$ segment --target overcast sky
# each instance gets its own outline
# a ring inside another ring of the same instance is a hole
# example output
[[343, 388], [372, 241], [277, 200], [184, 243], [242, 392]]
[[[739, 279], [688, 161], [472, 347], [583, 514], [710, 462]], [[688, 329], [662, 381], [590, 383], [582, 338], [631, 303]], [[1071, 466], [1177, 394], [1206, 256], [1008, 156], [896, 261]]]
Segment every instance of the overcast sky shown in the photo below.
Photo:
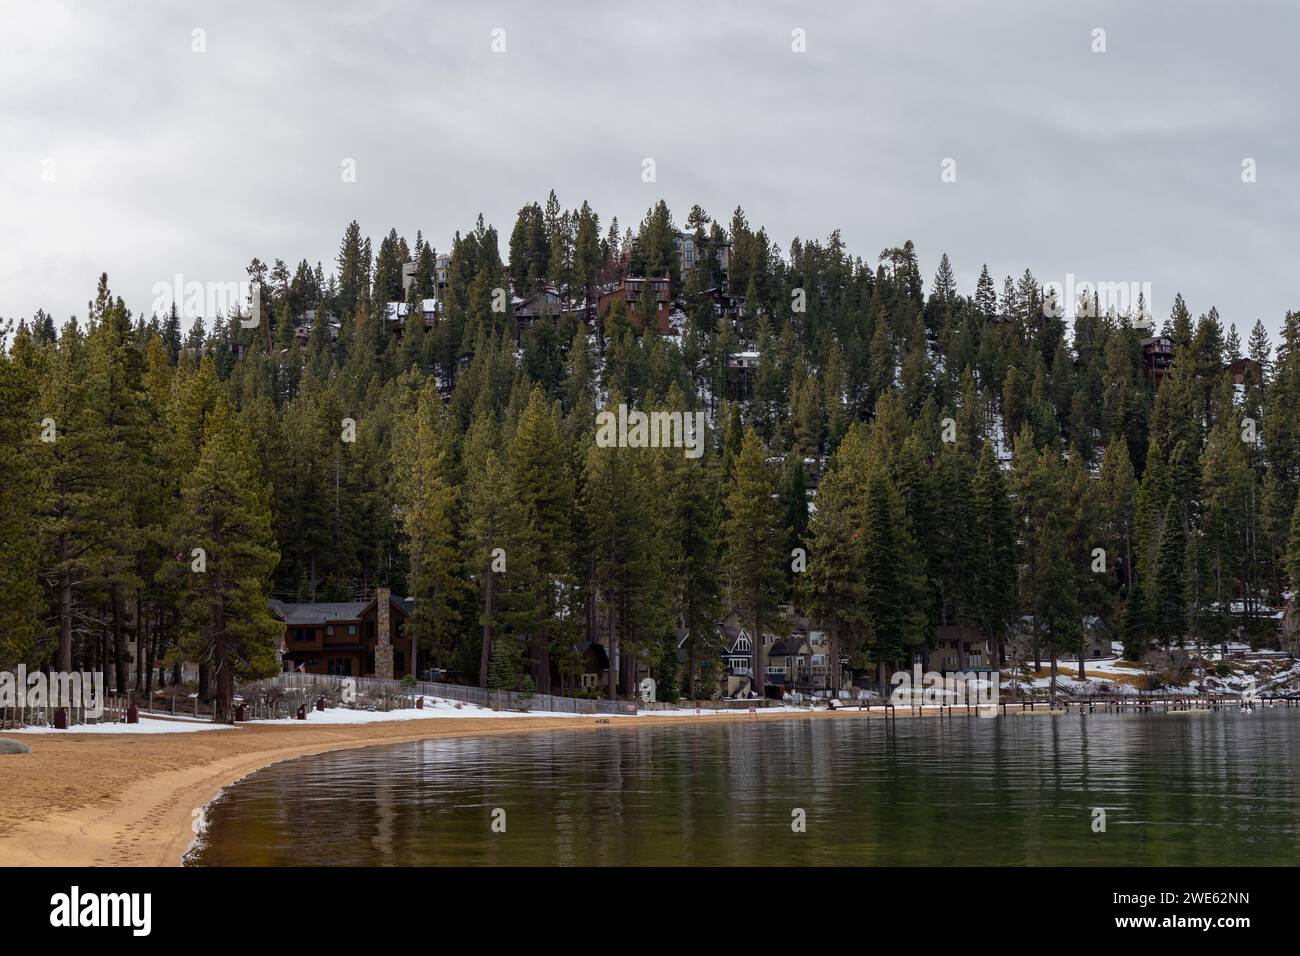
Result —
[[[565, 208], [590, 200], [603, 222], [634, 223], [662, 195], [680, 224], [696, 201], [726, 224], [737, 204], [781, 246], [840, 228], [851, 251], [874, 262], [882, 248], [914, 240], [928, 284], [941, 252], [948, 252], [966, 293], [985, 262], [997, 280], [1031, 269], [1040, 281], [1150, 282], [1158, 320], [1181, 290], [1195, 316], [1213, 305], [1245, 335], [1258, 317], [1276, 331], [1287, 308], [1300, 308], [1300, 132], [1296, 53], [1300, 14], [1295, 3], [1097, 2], [650, 2], [640, 3], [218, 2], [176, 3], [7, 0], [0, 16], [0, 316], [83, 315], [101, 270], [135, 311], [148, 310], [156, 281], [238, 281], [251, 257], [333, 263], [345, 225], [354, 218], [376, 242], [392, 226], [413, 242], [418, 228], [441, 252], [483, 212], [507, 241], [517, 208], [554, 188]], [[1246, 158], [1256, 161], [1257, 182], [1241, 181]], [[956, 160], [956, 182], [942, 182], [942, 163]], [[641, 181], [645, 158], [654, 158], [656, 182]], [[355, 160], [356, 182], [342, 182], [344, 160]], [[806, 53], [791, 50], [794, 30], [804, 30]], [[1097, 28], [1104, 29], [1105, 52], [1093, 52]], [[503, 29], [505, 52], [491, 48]], [[194, 52], [196, 28], [207, 52]]]

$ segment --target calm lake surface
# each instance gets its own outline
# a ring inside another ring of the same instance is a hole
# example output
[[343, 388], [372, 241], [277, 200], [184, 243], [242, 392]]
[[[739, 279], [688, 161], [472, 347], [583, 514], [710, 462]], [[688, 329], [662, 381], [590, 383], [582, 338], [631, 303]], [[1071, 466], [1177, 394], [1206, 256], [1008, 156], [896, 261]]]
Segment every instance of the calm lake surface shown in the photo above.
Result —
[[[207, 836], [188, 861], [190, 865], [1212, 865], [1294, 865], [1300, 862], [1300, 710], [1268, 709], [1249, 714], [898, 719], [830, 719], [709, 723], [685, 717], [693, 726], [628, 726], [409, 743], [300, 758], [259, 771], [226, 791], [210, 808]], [[1105, 808], [1105, 833], [1093, 833], [1093, 808]], [[493, 811], [505, 810], [506, 833], [492, 833]], [[791, 832], [796, 808], [806, 812], [806, 832]]]

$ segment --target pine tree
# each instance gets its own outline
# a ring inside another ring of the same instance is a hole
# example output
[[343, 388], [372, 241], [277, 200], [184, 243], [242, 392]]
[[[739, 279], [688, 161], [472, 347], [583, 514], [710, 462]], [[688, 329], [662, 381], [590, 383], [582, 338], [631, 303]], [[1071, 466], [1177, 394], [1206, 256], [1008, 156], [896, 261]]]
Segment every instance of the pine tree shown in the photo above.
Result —
[[121, 299], [111, 297], [106, 275], [101, 275], [96, 302], [92, 310], [87, 346], [87, 370], [91, 410], [112, 453], [104, 462], [99, 497], [106, 546], [97, 571], [98, 585], [104, 589], [113, 664], [112, 687], [121, 694], [130, 687], [127, 654], [128, 634], [126, 622], [128, 593], [137, 593], [141, 583], [135, 574], [138, 553], [143, 544], [139, 530], [139, 514], [148, 481], [145, 470], [147, 432], [143, 428], [141, 390], [142, 356], [132, 343], [127, 311]]
[[408, 629], [419, 649], [432, 657], [434, 665], [448, 666], [459, 624], [459, 603], [462, 581], [457, 543], [458, 494], [450, 479], [450, 422], [439, 395], [427, 384], [421, 395], [409, 455], [402, 478], [404, 507], [403, 513], [404, 547], [409, 560], [408, 589], [415, 603]]
[[[653, 560], [650, 517], [646, 509], [651, 503], [641, 486], [644, 475], [636, 466], [638, 451], [593, 442], [585, 460], [584, 496], [592, 558], [591, 567], [592, 583], [605, 620], [597, 627], [605, 633], [609, 664], [607, 694], [614, 700], [620, 691], [631, 694], [631, 663], [639, 647], [646, 619], [646, 573]], [[622, 400], [621, 394], [613, 393], [606, 410], [612, 412]]]
[[861, 524], [858, 517], [859, 503], [851, 497], [849, 482], [840, 466], [834, 465], [822, 476], [818, 489], [817, 507], [810, 519], [808, 537], [808, 566], [806, 572], [797, 576], [798, 594], [801, 611], [826, 626], [829, 640], [830, 687], [833, 692], [840, 691], [842, 676], [841, 660], [846, 645], [853, 645], [853, 634], [860, 634], [865, 615], [865, 589], [862, 574], [865, 556], [862, 550]]
[[983, 265], [977, 284], [974, 300], [975, 306], [986, 321], [993, 319], [997, 311], [996, 290], [992, 279], [989, 273], [987, 265]]
[[480, 687], [488, 687], [489, 667], [497, 637], [504, 628], [499, 599], [509, 581], [511, 566], [507, 550], [508, 534], [516, 519], [513, 501], [510, 496], [505, 469], [500, 460], [496, 421], [490, 410], [485, 410], [476, 415], [466, 437], [463, 455], [466, 475], [475, 477], [466, 483], [466, 517], [462, 564], [475, 588], [481, 637], [478, 677]]
[[767, 464], [762, 444], [752, 427], [745, 431], [740, 453], [735, 461], [725, 495], [726, 517], [723, 524], [725, 547], [725, 564], [730, 580], [732, 605], [748, 613], [751, 623], [753, 689], [761, 697], [765, 692], [766, 664], [764, 626], [772, 623], [783, 594], [785, 529], [781, 528], [776, 505], [776, 484]]
[[209, 662], [214, 676], [214, 721], [233, 723], [233, 699], [236, 677], [266, 677], [276, 671], [275, 646], [283, 627], [268, 611], [271, 576], [278, 559], [271, 523], [268, 488], [261, 481], [249, 434], [228, 403], [220, 401], [205, 425], [202, 449], [195, 468], [183, 481], [180, 514], [178, 549], [203, 562], [182, 578], [181, 597], [188, 632], [184, 645], [192, 659]]
[[986, 442], [981, 451], [972, 483], [971, 545], [972, 553], [972, 619], [990, 642], [995, 662], [1001, 664], [1005, 659], [1005, 640], [1012, 623], [1015, 604], [1016, 569], [1014, 516], [1005, 480], [990, 443]]
[[514, 690], [519, 686], [520, 666], [520, 648], [517, 640], [511, 635], [503, 635], [493, 642], [489, 667], [485, 685], [489, 690]]
[[558, 639], [557, 623], [567, 611], [565, 600], [574, 587], [566, 564], [574, 485], [567, 467], [568, 458], [558, 405], [547, 401], [540, 387], [533, 388], [509, 443], [507, 468], [509, 493], [518, 510], [518, 521], [511, 529], [509, 551], [515, 577], [514, 593], [519, 597], [509, 616], [515, 632], [525, 637], [535, 686], [540, 693], [549, 694], [551, 683], [550, 660], [551, 645]]
[[1186, 632], [1186, 623], [1184, 609], [1185, 583], [1184, 579], [1187, 538], [1177, 504], [1171, 497], [1165, 509], [1160, 537], [1153, 594], [1155, 631], [1167, 647]]
[[54, 669], [66, 672], [73, 670], [74, 622], [78, 607], [90, 601], [90, 592], [112, 557], [111, 542], [116, 517], [111, 510], [117, 491], [106, 484], [106, 476], [113, 474], [108, 428], [91, 398], [85, 337], [73, 321], [63, 328], [57, 347], [40, 370], [40, 386], [36, 401], [40, 439], [34, 446], [38, 475], [37, 507], [43, 577], [53, 581], [58, 637]]
[[877, 666], [878, 681], [883, 690], [886, 675], [884, 666], [908, 663], [924, 644], [928, 625], [928, 600], [924, 558], [910, 529], [904, 502], [894, 484], [884, 460], [874, 451], [866, 461], [862, 545], [866, 555], [863, 575], [866, 617], [869, 626], [868, 653]]
[[[685, 634], [686, 665], [685, 676], [687, 697], [697, 699], [700, 667], [704, 660], [714, 660], [722, 649], [717, 627], [720, 587], [718, 566], [720, 525], [719, 464], [713, 455], [689, 458], [676, 449], [665, 449], [661, 457], [663, 464], [662, 480], [663, 496], [659, 513], [664, 524], [663, 539], [665, 570], [674, 621]], [[669, 408], [685, 408], [684, 396], [674, 390], [669, 395], [666, 403]], [[715, 688], [708, 688], [710, 697]]]
[[1075, 570], [1071, 565], [1064, 523], [1055, 510], [1049, 510], [1042, 524], [1035, 552], [1033, 581], [1032, 585], [1034, 625], [1037, 634], [1050, 655], [1050, 692], [1055, 695], [1058, 658], [1063, 654], [1074, 652], [1081, 638], [1081, 619], [1078, 606]]
[[1287, 552], [1286, 565], [1287, 572], [1290, 578], [1293, 594], [1300, 595], [1300, 498], [1298, 498], [1291, 522], [1289, 541]]
[[[0, 596], [0, 666], [7, 667], [19, 662], [36, 665], [38, 643], [42, 637], [46, 608], [38, 577], [40, 553], [31, 544], [38, 539], [36, 505], [39, 478], [34, 459], [36, 436], [33, 429], [37, 385], [36, 370], [26, 361], [14, 360], [0, 348]], [[16, 353], [32, 355], [32, 343], [24, 332], [14, 346]]]

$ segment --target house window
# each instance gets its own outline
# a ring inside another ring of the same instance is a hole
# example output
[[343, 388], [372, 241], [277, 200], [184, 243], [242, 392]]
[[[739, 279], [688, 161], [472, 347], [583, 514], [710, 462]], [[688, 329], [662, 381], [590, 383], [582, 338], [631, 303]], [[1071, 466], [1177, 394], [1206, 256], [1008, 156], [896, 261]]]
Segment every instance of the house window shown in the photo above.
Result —
[[352, 676], [352, 662], [350, 658], [331, 658], [329, 661], [328, 672], [330, 675], [341, 676]]
[[325, 632], [327, 636], [332, 636], [334, 632], [334, 628], [332, 624], [330, 625], [326, 625]]
[[347, 627], [347, 632], [348, 636], [355, 636], [357, 633], [357, 628], [355, 624], [349, 624]]

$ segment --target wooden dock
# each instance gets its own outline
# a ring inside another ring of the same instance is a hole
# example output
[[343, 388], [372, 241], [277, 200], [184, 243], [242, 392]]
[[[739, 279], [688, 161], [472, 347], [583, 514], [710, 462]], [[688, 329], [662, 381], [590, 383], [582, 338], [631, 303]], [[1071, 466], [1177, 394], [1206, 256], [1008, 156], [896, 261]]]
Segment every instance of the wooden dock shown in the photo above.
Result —
[[1059, 697], [1055, 699], [1044, 697], [1007, 699], [991, 705], [972, 703], [923, 706], [917, 705], [896, 705], [891, 702], [865, 701], [857, 703], [856, 710], [869, 713], [877, 710], [887, 719], [896, 719], [899, 710], [914, 716], [937, 716], [941, 718], [972, 717], [989, 716], [988, 711], [995, 710], [997, 716], [1025, 715], [1060, 716], [1091, 714], [1150, 714], [1195, 715], [1221, 711], [1238, 712], [1277, 707], [1300, 707], [1300, 695], [1262, 695], [1248, 701], [1237, 695], [1143, 695], [1102, 695], [1085, 698]]

